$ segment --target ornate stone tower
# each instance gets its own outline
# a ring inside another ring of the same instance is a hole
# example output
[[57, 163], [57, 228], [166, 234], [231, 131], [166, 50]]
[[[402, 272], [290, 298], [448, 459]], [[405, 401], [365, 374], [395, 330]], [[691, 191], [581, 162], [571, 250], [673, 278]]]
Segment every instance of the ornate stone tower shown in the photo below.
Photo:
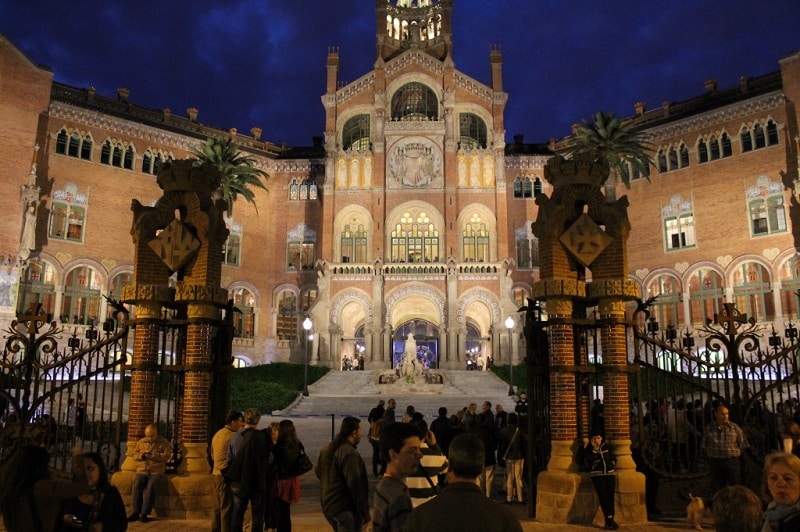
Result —
[[382, 0], [376, 0], [377, 23], [376, 27], [378, 55], [383, 61], [388, 61], [408, 49], [415, 48], [422, 50], [441, 61], [449, 55], [452, 41], [451, 19], [452, 11], [452, 0], [442, 0], [438, 2], [431, 0], [397, 0], [395, 4]]
[[587, 353], [577, 340], [576, 328], [580, 321], [586, 322], [586, 308], [598, 306], [602, 357], [601, 372], [605, 395], [606, 438], [614, 447], [618, 457], [618, 515], [623, 523], [646, 522], [644, 502], [644, 477], [636, 471], [630, 452], [627, 359], [625, 336], [625, 302], [639, 297], [638, 285], [627, 279], [627, 254], [626, 243], [630, 230], [627, 214], [627, 196], [609, 204], [602, 192], [602, 186], [609, 176], [608, 165], [584, 158], [571, 160], [555, 157], [545, 166], [545, 178], [555, 187], [550, 198], [541, 193], [535, 198], [540, 210], [532, 231], [540, 240], [540, 281], [534, 284], [532, 298], [547, 302], [550, 355], [550, 390], [552, 451], [548, 469], [539, 475], [536, 517], [547, 522], [584, 522], [597, 516], [582, 514], [586, 508], [597, 509], [590, 501], [581, 501], [581, 497], [594, 497], [587, 481], [583, 487], [575, 458], [577, 449], [589, 435], [577, 433], [579, 425], [588, 430], [587, 419], [578, 420], [578, 412], [589, 413], [588, 396], [581, 392], [585, 387], [578, 367], [588, 364]]

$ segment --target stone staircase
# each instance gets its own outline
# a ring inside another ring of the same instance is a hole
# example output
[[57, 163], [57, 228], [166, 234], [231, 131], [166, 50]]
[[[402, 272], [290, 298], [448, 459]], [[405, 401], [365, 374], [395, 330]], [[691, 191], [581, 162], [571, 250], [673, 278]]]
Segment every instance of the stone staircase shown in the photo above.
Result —
[[309, 397], [302, 396], [286, 409], [274, 414], [286, 416], [326, 416], [334, 414], [338, 416], [351, 415], [365, 418], [379, 400], [396, 399], [398, 417], [410, 405], [423, 414], [428, 422], [437, 416], [438, 408], [444, 405], [451, 414], [473, 402], [479, 405], [488, 399], [493, 405], [502, 404], [506, 411], [513, 411], [515, 403], [513, 398], [508, 396], [508, 385], [492, 372], [457, 370], [442, 370], [444, 384], [425, 391], [411, 391], [389, 385], [378, 384], [379, 370], [359, 371], [332, 371], [309, 387]]

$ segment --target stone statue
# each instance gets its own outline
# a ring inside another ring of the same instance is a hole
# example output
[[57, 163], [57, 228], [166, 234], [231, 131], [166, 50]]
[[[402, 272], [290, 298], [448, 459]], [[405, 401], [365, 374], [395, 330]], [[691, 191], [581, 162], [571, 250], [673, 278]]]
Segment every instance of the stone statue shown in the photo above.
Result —
[[35, 249], [36, 217], [36, 207], [35, 203], [29, 203], [25, 214], [20, 247], [20, 257], [24, 260], [26, 260], [30, 254], [30, 250]]
[[403, 355], [400, 366], [400, 373], [401, 377], [417, 375], [419, 372], [417, 358], [417, 345], [412, 333], [409, 333], [405, 343]]

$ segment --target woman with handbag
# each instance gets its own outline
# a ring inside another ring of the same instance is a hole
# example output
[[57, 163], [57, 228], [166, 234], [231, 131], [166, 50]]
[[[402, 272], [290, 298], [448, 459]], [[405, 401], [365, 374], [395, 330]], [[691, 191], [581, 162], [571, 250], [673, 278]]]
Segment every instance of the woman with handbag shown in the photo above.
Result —
[[278, 439], [273, 451], [277, 473], [277, 495], [276, 499], [277, 513], [277, 532], [291, 532], [291, 521], [290, 506], [300, 501], [300, 486], [298, 477], [311, 469], [310, 460], [305, 453], [304, 448], [297, 435], [295, 426], [291, 420], [282, 420], [279, 425]]

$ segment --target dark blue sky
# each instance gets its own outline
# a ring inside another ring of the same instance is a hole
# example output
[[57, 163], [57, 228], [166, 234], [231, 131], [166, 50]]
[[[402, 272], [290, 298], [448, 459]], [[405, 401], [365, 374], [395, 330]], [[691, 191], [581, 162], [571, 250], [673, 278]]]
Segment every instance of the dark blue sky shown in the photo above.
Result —
[[[128, 87], [132, 103], [155, 109], [169, 108], [182, 116], [187, 107], [198, 107], [200, 122], [224, 129], [235, 127], [245, 134], [254, 126], [262, 127], [265, 140], [306, 146], [324, 130], [324, 114], [320, 99], [325, 90], [325, 63], [328, 46], [340, 47], [340, 80], [353, 81], [371, 69], [376, 58], [374, 0], [76, 0], [0, 0], [0, 30], [36, 63], [51, 67], [58, 82], [113, 95], [118, 87]], [[489, 45], [500, 44], [504, 59], [504, 88], [509, 95], [506, 117], [507, 142], [521, 132], [527, 142], [542, 142], [569, 134], [570, 125], [600, 110], [631, 116], [635, 101], [645, 101], [649, 108], [701, 94], [704, 80], [715, 77], [721, 87], [734, 85], [742, 75], [755, 76], [778, 70], [778, 59], [800, 48], [800, 4], [795, 0], [672, 0], [665, 2], [633, 0], [454, 0], [454, 58], [457, 69], [482, 82], [490, 83]]]

